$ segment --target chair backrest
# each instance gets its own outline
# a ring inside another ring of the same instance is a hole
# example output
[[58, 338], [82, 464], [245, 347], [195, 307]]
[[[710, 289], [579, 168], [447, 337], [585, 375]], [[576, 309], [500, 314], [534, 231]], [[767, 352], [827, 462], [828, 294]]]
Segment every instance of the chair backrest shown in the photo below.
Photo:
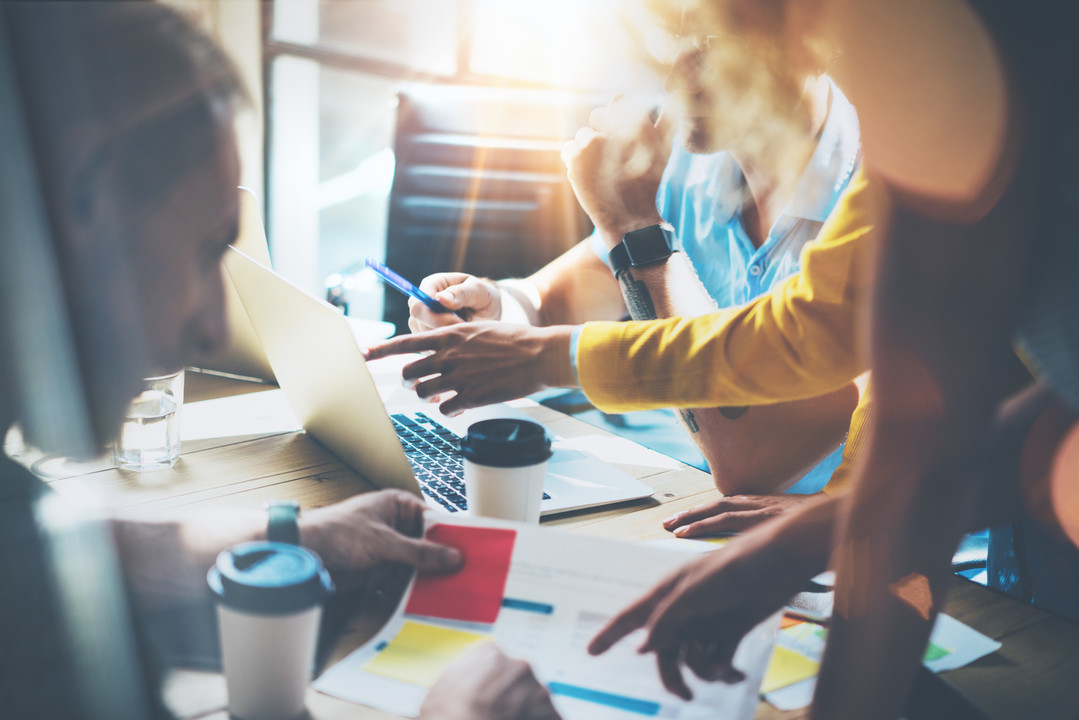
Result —
[[[557, 91], [412, 84], [400, 90], [395, 143], [396, 165], [390, 199], [387, 238], [387, 264], [416, 284], [429, 273], [453, 270], [494, 277], [519, 276], [531, 273], [587, 235], [592, 227], [573, 195], [560, 156], [562, 146], [587, 121], [589, 112], [603, 101], [594, 97]], [[387, 288], [384, 318], [396, 324], [399, 333], [407, 329], [407, 299]]]

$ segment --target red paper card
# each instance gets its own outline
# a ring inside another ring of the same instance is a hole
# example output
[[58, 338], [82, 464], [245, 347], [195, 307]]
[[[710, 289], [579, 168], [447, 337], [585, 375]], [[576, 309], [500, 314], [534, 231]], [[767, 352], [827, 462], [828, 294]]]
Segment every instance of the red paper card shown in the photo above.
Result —
[[406, 613], [468, 622], [495, 623], [500, 610], [516, 535], [514, 530], [438, 524], [429, 529], [426, 534], [427, 539], [456, 548], [462, 553], [465, 560], [461, 570], [451, 575], [417, 577], [405, 609]]

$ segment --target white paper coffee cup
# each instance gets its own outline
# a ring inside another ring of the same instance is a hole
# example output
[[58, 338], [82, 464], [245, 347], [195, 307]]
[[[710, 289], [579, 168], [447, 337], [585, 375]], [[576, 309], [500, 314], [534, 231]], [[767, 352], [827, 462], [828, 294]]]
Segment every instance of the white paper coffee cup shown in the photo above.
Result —
[[333, 585], [317, 554], [298, 546], [272, 542], [254, 542], [236, 546], [221, 553], [208, 575], [208, 583], [216, 596], [223, 666], [226, 678], [230, 715], [243, 720], [292, 720], [304, 715], [306, 690], [312, 676], [322, 605], [333, 590]]
[[539, 523], [547, 461], [551, 454], [551, 442], [542, 426], [530, 421], [514, 419], [492, 419], [473, 424], [461, 442], [468, 509], [473, 515], [533, 523]]

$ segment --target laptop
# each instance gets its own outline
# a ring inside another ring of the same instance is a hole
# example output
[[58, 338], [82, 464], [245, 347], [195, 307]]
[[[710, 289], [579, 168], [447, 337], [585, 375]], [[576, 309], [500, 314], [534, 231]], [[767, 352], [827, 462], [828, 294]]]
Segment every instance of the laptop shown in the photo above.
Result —
[[[440, 414], [435, 406], [421, 401], [412, 393], [396, 393], [387, 408], [346, 318], [335, 308], [300, 289], [235, 248], [228, 249], [224, 266], [291, 408], [309, 434], [372, 484], [384, 488], [400, 488], [423, 496], [433, 508], [455, 513], [466, 509], [457, 442], [473, 422], [494, 417], [526, 417], [522, 412], [503, 403], [471, 411], [452, 418]], [[655, 494], [652, 488], [609, 464], [565, 445], [555, 438], [553, 456], [549, 459], [540, 514], [551, 514], [645, 498]], [[412, 445], [407, 455], [403, 442]]]
[[[270, 383], [276, 382], [275, 376], [242, 303], [231, 282], [226, 282], [225, 295], [226, 316], [230, 334], [230, 344], [219, 353], [196, 357], [190, 364], [199, 369], [263, 380]], [[257, 200], [248, 188], [240, 187], [239, 192], [239, 225], [237, 237], [233, 244], [237, 249], [266, 267], [272, 267]]]
[[[197, 356], [189, 365], [200, 370], [252, 379], [276, 384], [274, 373], [245, 309], [232, 283], [226, 280], [225, 297], [226, 315], [230, 333], [230, 344], [222, 351], [214, 354]], [[238, 235], [232, 246], [268, 268], [272, 268], [271, 260], [258, 202], [253, 192], [245, 187], [238, 187], [239, 215]], [[360, 343], [371, 343], [388, 337], [395, 331], [392, 323], [348, 318], [353, 332]]]

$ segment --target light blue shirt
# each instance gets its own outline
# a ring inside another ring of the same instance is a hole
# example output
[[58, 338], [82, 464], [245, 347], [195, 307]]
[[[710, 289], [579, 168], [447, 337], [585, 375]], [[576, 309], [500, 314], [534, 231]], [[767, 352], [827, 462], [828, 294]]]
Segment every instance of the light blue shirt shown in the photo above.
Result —
[[[684, 252], [709, 293], [720, 308], [742, 305], [767, 292], [779, 282], [800, 270], [800, 254], [805, 244], [815, 238], [850, 181], [860, 159], [860, 135], [856, 111], [831, 80], [829, 112], [815, 150], [790, 199], [760, 247], [754, 247], [742, 223], [742, 210], [747, 190], [743, 172], [730, 153], [692, 154], [676, 141], [657, 192], [657, 207], [661, 215], [673, 227], [672, 248]], [[822, 489], [841, 460], [842, 446], [793, 486], [789, 492], [815, 492]], [[608, 253], [599, 234], [594, 232], [589, 242], [599, 258], [606, 263]], [[576, 333], [570, 350], [576, 370]]]

